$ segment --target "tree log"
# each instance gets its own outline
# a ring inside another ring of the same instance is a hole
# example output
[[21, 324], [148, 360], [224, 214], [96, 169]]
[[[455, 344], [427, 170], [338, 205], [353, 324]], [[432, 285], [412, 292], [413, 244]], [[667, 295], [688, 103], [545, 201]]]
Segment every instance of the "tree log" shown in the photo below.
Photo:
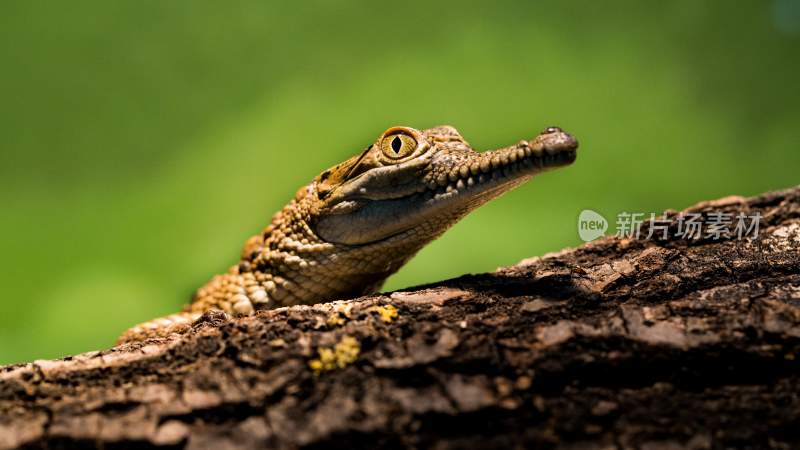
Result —
[[646, 223], [639, 238], [605, 237], [578, 248], [531, 259], [493, 273], [466, 276], [417, 288], [318, 305], [289, 307], [234, 319], [219, 313], [207, 313], [185, 333], [66, 358], [0, 367], [0, 449], [23, 448], [384, 448], [388, 447], [483, 448], [800, 448], [800, 187], [750, 198], [732, 197], [696, 205], [682, 213], [700, 213], [706, 227], [717, 212], [762, 216], [757, 238], [749, 239], [677, 236], [680, 213], [667, 210], [668, 236], [643, 237], [650, 228]]

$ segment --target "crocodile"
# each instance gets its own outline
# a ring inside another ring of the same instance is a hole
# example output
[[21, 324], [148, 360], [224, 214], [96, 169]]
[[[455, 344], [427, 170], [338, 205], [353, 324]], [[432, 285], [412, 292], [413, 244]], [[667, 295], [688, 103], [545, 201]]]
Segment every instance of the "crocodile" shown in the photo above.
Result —
[[578, 140], [558, 127], [549, 127], [535, 137], [501, 149], [477, 153], [452, 126], [440, 126], [424, 130], [397, 125], [385, 131], [359, 154], [323, 172], [297, 191], [293, 199], [273, 217], [271, 223], [260, 233], [247, 240], [238, 263], [197, 290], [191, 302], [181, 312], [134, 326], [120, 337], [120, 343], [163, 336], [186, 329], [205, 312], [216, 309], [235, 316], [250, 315], [260, 310], [355, 297], [375, 292], [389, 276], [398, 270], [424, 246], [438, 237], [471, 211], [547, 170], [571, 164], [576, 158]]

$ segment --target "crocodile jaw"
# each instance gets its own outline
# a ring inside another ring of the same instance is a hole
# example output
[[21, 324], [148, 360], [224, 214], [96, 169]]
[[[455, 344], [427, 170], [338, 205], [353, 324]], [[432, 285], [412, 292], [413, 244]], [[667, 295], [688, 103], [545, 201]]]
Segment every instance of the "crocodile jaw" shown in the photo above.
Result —
[[[468, 213], [483, 204], [522, 184], [538, 173], [570, 164], [575, 160], [578, 143], [573, 137], [557, 128], [548, 128], [535, 138], [510, 147], [479, 153], [472, 150], [462, 139], [440, 142], [433, 139], [431, 151], [423, 157], [395, 170], [390, 167], [380, 168], [386, 173], [374, 172], [370, 175], [373, 179], [355, 179], [342, 190], [352, 193], [335, 199], [315, 221], [315, 231], [325, 241], [350, 245], [365, 245], [402, 236], [419, 240], [422, 245], [440, 234]], [[391, 182], [381, 182], [380, 176], [391, 176]], [[366, 189], [369, 184], [378, 185], [380, 189]]]

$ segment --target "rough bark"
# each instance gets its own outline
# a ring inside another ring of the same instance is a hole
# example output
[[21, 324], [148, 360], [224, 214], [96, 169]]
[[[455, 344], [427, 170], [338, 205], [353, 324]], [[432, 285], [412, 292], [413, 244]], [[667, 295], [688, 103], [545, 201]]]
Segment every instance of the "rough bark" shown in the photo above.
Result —
[[414, 289], [309, 307], [292, 307], [237, 319], [208, 313], [186, 334], [55, 360], [0, 368], [0, 448], [320, 448], [324, 447], [549, 448], [799, 448], [800, 437], [800, 187], [747, 199], [735, 197], [699, 204], [688, 211], [704, 213], [725, 212], [763, 215], [758, 238], [750, 240], [675, 237], [675, 219], [668, 239], [622, 239], [610, 237], [490, 273], [463, 277]]

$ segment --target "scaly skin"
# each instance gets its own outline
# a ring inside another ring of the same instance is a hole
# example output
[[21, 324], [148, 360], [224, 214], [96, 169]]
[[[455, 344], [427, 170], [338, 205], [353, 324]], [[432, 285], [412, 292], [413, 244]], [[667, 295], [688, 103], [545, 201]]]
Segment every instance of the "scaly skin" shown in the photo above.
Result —
[[376, 291], [388, 276], [395, 272], [422, 248], [475, 208], [523, 183], [539, 172], [572, 163], [576, 156], [577, 140], [557, 127], [548, 128], [535, 138], [510, 147], [481, 153], [475, 152], [453, 127], [443, 126], [422, 131], [405, 127], [391, 127], [359, 155], [325, 171], [296, 193], [295, 198], [273, 217], [271, 224], [260, 234], [249, 239], [243, 249], [240, 262], [199, 289], [183, 312], [141, 324], [129, 330], [120, 338], [121, 342], [169, 334], [186, 328], [205, 311], [218, 309], [234, 315], [249, 315], [259, 310], [354, 297]]

